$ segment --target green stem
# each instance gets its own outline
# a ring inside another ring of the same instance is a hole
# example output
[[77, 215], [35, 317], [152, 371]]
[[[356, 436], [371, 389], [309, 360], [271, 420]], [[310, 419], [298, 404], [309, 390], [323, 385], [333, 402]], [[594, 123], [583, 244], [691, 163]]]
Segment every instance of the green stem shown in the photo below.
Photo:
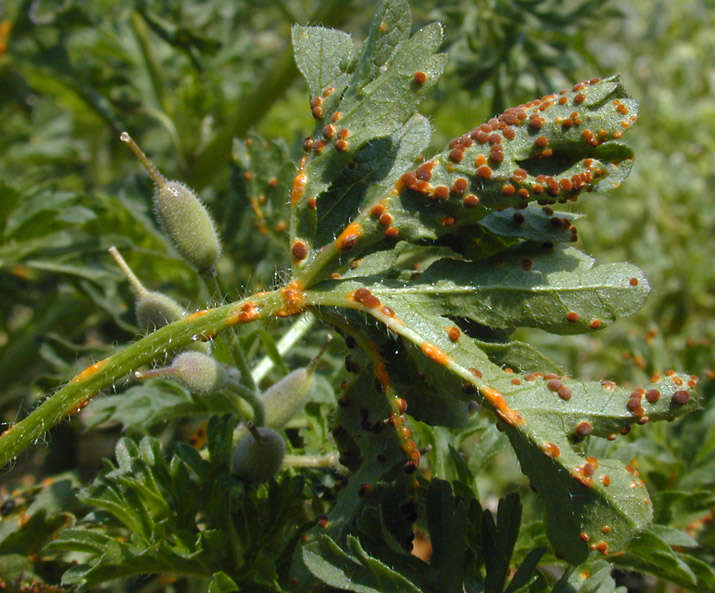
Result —
[[[242, 136], [266, 114], [274, 103], [284, 95], [286, 90], [297, 76], [298, 72], [294, 62], [292, 47], [287, 47], [276, 60], [273, 69], [260, 79], [252, 89], [235, 101], [237, 108], [225, 125], [221, 126], [216, 135], [198, 156], [188, 173], [188, 183], [199, 192], [224, 168], [230, 157], [233, 138]], [[344, 23], [353, 10], [350, 2], [322, 2], [314, 14], [307, 20], [312, 23], [321, 23], [325, 26], [336, 27]]]
[[[228, 343], [234, 364], [241, 374], [241, 378], [254, 393], [256, 398], [260, 392], [256, 383], [254, 380], [243, 349], [240, 342], [239, 332], [235, 326], [231, 330], [230, 337], [225, 338]], [[209, 293], [210, 297], [220, 303], [223, 299], [225, 292], [217, 274], [213, 273], [203, 273], [201, 277]]]
[[[302, 314], [293, 324], [285, 334], [281, 337], [276, 346], [278, 353], [283, 356], [308, 332], [315, 322], [315, 315], [309, 311]], [[253, 370], [251, 374], [255, 382], [258, 383], [270, 372], [274, 365], [274, 361], [269, 356], [265, 356]]]
[[238, 395], [250, 405], [253, 411], [253, 416], [252, 421], [257, 426], [263, 426], [265, 422], [265, 414], [264, 405], [262, 400], [257, 392], [246, 387], [235, 381], [231, 381], [229, 389]]
[[141, 16], [137, 11], [132, 11], [130, 19], [132, 28], [134, 33], [150, 78], [156, 101], [162, 111], [166, 111], [165, 98], [165, 85], [160, 66], [159, 66], [150, 43], [146, 24]]
[[324, 455], [285, 455], [283, 462], [283, 467], [291, 467], [295, 468], [299, 467], [310, 468], [342, 468], [343, 466], [339, 463], [337, 454], [328, 454]]
[[[237, 324], [275, 315], [285, 305], [279, 291], [250, 296], [246, 299], [189, 316], [164, 327], [82, 371], [20, 422], [16, 423], [0, 435], [0, 468], [4, 467], [25, 449], [62, 420], [79, 412], [85, 404], [102, 390], [118, 382], [129, 373], [163, 355], [168, 351], [178, 349], [192, 342], [197, 335], [213, 335]], [[253, 304], [255, 313], [250, 319], [241, 319], [241, 307], [249, 302]]]

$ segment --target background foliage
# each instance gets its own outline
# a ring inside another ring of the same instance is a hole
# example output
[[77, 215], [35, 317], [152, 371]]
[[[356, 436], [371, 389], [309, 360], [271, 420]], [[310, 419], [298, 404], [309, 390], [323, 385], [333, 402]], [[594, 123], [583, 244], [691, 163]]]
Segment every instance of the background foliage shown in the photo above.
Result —
[[[341, 27], [361, 39], [374, 7], [366, 3], [277, 2], [268, 8], [253, 2], [115, 2], [34, 1], [5, 4], [0, 15], [1, 149], [0, 254], [0, 412], [5, 422], [16, 420], [83, 367], [136, 336], [128, 287], [106, 254], [107, 247], [118, 244], [141, 279], [197, 308], [211, 301], [186, 264], [174, 256], [152, 221], [148, 182], [117, 138], [121, 129], [130, 129], [167, 175], [193, 183], [217, 217], [226, 252], [220, 264], [230, 299], [274, 284], [288, 261], [277, 230], [286, 217], [268, 192], [262, 221], [248, 198], [270, 190], [268, 179], [290, 180], [295, 172], [280, 160], [297, 154], [312, 125], [304, 86], [293, 63], [289, 27], [295, 22]], [[708, 203], [713, 179], [715, 103], [707, 58], [713, 47], [712, 13], [705, 2], [628, 3], [481, 0], [473, 2], [413, 2], [416, 27], [438, 19], [446, 25], [447, 70], [420, 109], [432, 120], [434, 149], [505, 107], [594, 76], [620, 72], [626, 87], [640, 103], [640, 122], [629, 135], [637, 157], [629, 181], [616, 191], [581, 202], [578, 227], [585, 250], [603, 261], [630, 261], [642, 267], [654, 289], [643, 311], [594, 337], [555, 337], [533, 330], [521, 330], [521, 338], [539, 346], [576, 376], [638, 384], [655, 372], [675, 367], [702, 376], [706, 408], [672, 425], [655, 425], [618, 441], [611, 453], [626, 462], [635, 459], [652, 495], [658, 524], [679, 530], [646, 535], [621, 563], [661, 576], [619, 575], [634, 590], [663, 590], [665, 581], [704, 591], [715, 548], [712, 514], [715, 436], [712, 405], [713, 273], [713, 212]], [[42, 545], [55, 530], [85, 513], [92, 491], [77, 500], [71, 488], [92, 479], [122, 431], [138, 439], [148, 433], [167, 445], [189, 438], [204, 418], [166, 422], [166, 410], [202, 405], [181, 389], [164, 385], [159, 399], [142, 390], [97, 400], [78, 417], [50, 432], [44, 444], [19, 460], [13, 472], [2, 476], [0, 546], [6, 580], [57, 582], [69, 559]], [[480, 501], [485, 508], [514, 509], [517, 503], [505, 493], [520, 490], [523, 522], [518, 540], [503, 543], [514, 563], [539, 561], [529, 554], [539, 546], [538, 507], [503, 438], [485, 425], [474, 432], [469, 469], [476, 474]], [[293, 429], [295, 450], [323, 453], [341, 361], [336, 355], [324, 372], [319, 397]], [[309, 359], [324, 337], [315, 332], [276, 366], [270, 379]], [[254, 358], [283, 331], [282, 323], [249, 330], [245, 339]], [[316, 475], [306, 484], [283, 483], [278, 498], [311, 489], [329, 497], [334, 478]], [[148, 590], [184, 590], [192, 585], [155, 578], [128, 584]], [[266, 148], [233, 143], [233, 136], [245, 138], [251, 129], [275, 141]], [[430, 496], [450, 502], [453, 493], [437, 481]], [[317, 516], [330, 501], [306, 496], [316, 507], [301, 520]], [[155, 471], [148, 441], [143, 441], [147, 472]], [[609, 578], [607, 568], [595, 566], [590, 579]], [[364, 553], [356, 542], [352, 557], [334, 561], [353, 563]], [[179, 448], [175, 454], [191, 467], [191, 453]], [[260, 172], [246, 184], [243, 174], [248, 167]], [[275, 532], [276, 542], [296, 535]], [[286, 513], [304, 513], [286, 503]], [[181, 557], [179, 541], [170, 552]], [[40, 485], [50, 475], [55, 485]], [[115, 473], [123, 470], [119, 453]]]

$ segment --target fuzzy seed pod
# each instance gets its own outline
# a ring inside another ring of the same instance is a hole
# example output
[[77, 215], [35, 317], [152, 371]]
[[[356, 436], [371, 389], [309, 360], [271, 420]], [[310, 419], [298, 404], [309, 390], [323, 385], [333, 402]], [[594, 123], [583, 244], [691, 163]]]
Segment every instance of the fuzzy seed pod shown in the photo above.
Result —
[[177, 379], [193, 392], [201, 394], [209, 394], [223, 388], [227, 381], [227, 375], [223, 366], [210, 356], [197, 351], [185, 351], [176, 356], [170, 366], [142, 372], [135, 372], [135, 376], [139, 379], [144, 379], [161, 376], [171, 376]]
[[171, 298], [157, 291], [147, 291], [146, 293], [138, 297], [136, 303], [136, 314], [137, 320], [141, 328], [147, 331], [151, 331], [180, 319], [185, 315], [184, 309], [175, 301]]
[[198, 393], [207, 394], [216, 391], [225, 385], [227, 378], [223, 366], [210, 356], [194, 351], [188, 351], [180, 354], [173, 360], [171, 368], [175, 370], [175, 376], [191, 390]]
[[315, 379], [312, 372], [309, 372], [307, 368], [300, 368], [293, 371], [274, 384], [261, 395], [265, 411], [265, 425], [274, 428], [281, 428], [296, 414], [303, 408], [310, 396], [315, 385]]
[[247, 481], [259, 483], [268, 481], [278, 472], [285, 454], [285, 443], [281, 435], [274, 430], [264, 427], [255, 427], [250, 423], [248, 427], [249, 431], [237, 444], [233, 452], [232, 463], [233, 472], [239, 477]]
[[[136, 276], [115, 246], [111, 246], [108, 250], [117, 264], [126, 276], [137, 298], [136, 303], [136, 315], [139, 326], [146, 331], [153, 331], [158, 328], [167, 325], [184, 317], [186, 313], [181, 305], [168, 296], [156, 291], [149, 291]], [[211, 347], [206, 343], [196, 341], [187, 348], [208, 354]]]
[[274, 428], [281, 428], [296, 414], [300, 412], [310, 397], [315, 386], [315, 379], [313, 372], [323, 354], [333, 337], [329, 336], [320, 351], [307, 367], [296, 369], [268, 388], [261, 396], [264, 405], [265, 415], [265, 425]]
[[155, 183], [155, 191], [153, 199], [156, 216], [182, 257], [201, 272], [213, 271], [221, 250], [220, 242], [214, 223], [207, 210], [192, 190], [181, 182], [168, 180], [158, 171], [127, 132], [122, 132], [120, 139], [128, 145], [145, 167]]
[[159, 292], [147, 290], [118, 251], [116, 247], [112, 246], [108, 249], [117, 264], [126, 276], [133, 290], [137, 296], [136, 309], [137, 320], [141, 328], [147, 331], [151, 331], [180, 319], [186, 315], [185, 311], [181, 305], [169, 297]]

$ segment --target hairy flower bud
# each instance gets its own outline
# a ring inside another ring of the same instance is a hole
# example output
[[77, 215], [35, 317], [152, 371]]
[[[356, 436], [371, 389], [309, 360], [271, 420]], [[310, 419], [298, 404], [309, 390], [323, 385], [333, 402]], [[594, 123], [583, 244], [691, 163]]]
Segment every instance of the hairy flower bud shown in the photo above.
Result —
[[171, 376], [177, 379], [193, 392], [204, 394], [208, 394], [223, 388], [228, 380], [224, 367], [212, 357], [197, 351], [186, 351], [176, 356], [170, 366], [141, 372], [135, 372], [135, 376], [139, 379], [145, 379], [160, 376]]
[[274, 428], [281, 428], [295, 415], [300, 412], [310, 397], [315, 387], [315, 378], [313, 372], [332, 338], [330, 335], [318, 354], [307, 367], [296, 369], [268, 388], [261, 396], [264, 405], [265, 415], [265, 425]]
[[159, 172], [127, 132], [122, 132], [120, 139], [128, 145], [145, 167], [155, 183], [155, 191], [153, 199], [156, 216], [182, 257], [201, 272], [213, 271], [221, 250], [220, 241], [213, 221], [205, 207], [191, 189], [181, 182], [168, 180]]
[[300, 368], [293, 371], [274, 384], [261, 395], [264, 406], [266, 427], [281, 428], [296, 414], [302, 409], [309, 398], [315, 385], [315, 379], [312, 373], [305, 368]]
[[[137, 297], [135, 310], [138, 324], [144, 331], [151, 331], [183, 318], [186, 314], [184, 308], [172, 298], [157, 291], [149, 291], [133, 272], [116, 247], [112, 246], [108, 250], [127, 278], [133, 290]], [[204, 342], [196, 341], [187, 348], [208, 354], [211, 346]]]

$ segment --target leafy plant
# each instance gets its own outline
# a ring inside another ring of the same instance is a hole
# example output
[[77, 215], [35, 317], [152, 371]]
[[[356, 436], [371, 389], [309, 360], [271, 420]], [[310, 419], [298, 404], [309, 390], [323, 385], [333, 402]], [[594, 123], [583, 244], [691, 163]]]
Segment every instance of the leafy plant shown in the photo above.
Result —
[[[27, 255], [55, 246], [64, 254], [83, 254], [73, 227], [104, 226], [100, 241], [88, 230], [86, 251], [122, 242], [145, 271], [177, 266], [163, 284], [197, 303], [230, 296], [263, 251], [267, 252], [241, 299], [189, 313], [172, 299], [169, 315], [151, 316], [155, 330], [121, 349], [112, 347], [0, 436], [0, 465], [7, 465], [51, 428], [82, 411], [99, 392], [129, 383], [131, 375], [146, 382], [98, 400], [82, 414], [92, 428], [119, 422], [130, 434], [117, 442], [115, 456], [89, 485], [54, 502], [41, 490], [26, 493], [27, 509], [10, 508], [0, 536], [0, 565], [13, 582], [28, 578], [83, 590], [142, 575], [163, 575], [209, 591], [265, 590], [438, 591], [617, 591], [608, 561], [700, 591], [715, 589], [715, 576], [705, 547], [662, 515], [680, 505], [699, 517], [714, 504], [707, 482], [690, 491], [659, 491], [660, 523], [654, 523], [653, 502], [626, 445], [612, 453], [609, 446], [628, 432], [655, 431], [650, 422], [676, 419], [700, 408], [696, 376], [667, 371], [636, 387], [572, 378], [538, 348], [513, 336], [517, 328], [535, 328], [558, 336], [598, 332], [642, 307], [650, 289], [643, 271], [628, 263], [599, 263], [577, 247], [576, 215], [568, 208], [583, 193], [615, 190], [631, 172], [634, 151], [621, 139], [637, 121], [638, 107], [616, 76], [595, 78], [514, 107], [468, 131], [428, 158], [432, 125], [416, 109], [446, 69], [442, 25], [433, 22], [413, 32], [409, 5], [403, 0], [383, 0], [375, 11], [366, 40], [358, 48], [349, 34], [322, 26], [292, 26], [294, 61], [307, 83], [315, 126], [293, 166], [286, 146], [254, 134], [234, 143], [231, 190], [204, 208], [182, 183], [204, 226], [170, 212], [166, 195], [160, 213], [178, 257], [135, 202], [125, 196], [102, 199], [96, 211], [80, 206], [80, 196], [40, 192], [28, 208], [20, 191], [10, 188], [3, 223], [7, 240], [31, 230], [38, 211], [55, 220], [56, 235], [19, 242]], [[108, 313], [125, 334], [140, 332], [138, 325], [119, 313], [118, 275], [107, 266], [98, 277], [80, 264], [33, 262], [33, 266], [73, 277], [76, 292]], [[507, 439], [538, 499], [513, 492], [502, 496], [492, 513], [480, 499], [476, 478]], [[148, 26], [197, 66], [220, 46], [167, 25], [143, 7], [133, 26]], [[270, 471], [250, 480], [267, 460], [252, 458], [250, 475], [243, 470], [267, 430], [284, 464], [275, 480]], [[202, 150], [193, 179], [200, 187], [212, 175], [202, 168], [226, 144], [223, 131]], [[318, 372], [316, 321], [342, 336], [345, 348], [331, 344]], [[140, 298], [151, 295], [165, 304], [170, 297], [144, 288], [115, 249], [113, 253]], [[430, 541], [429, 563], [412, 554], [416, 533]], [[288, 264], [273, 288], [266, 289], [265, 270]], [[210, 245], [211, 263], [194, 261], [187, 251]], [[157, 102], [168, 102], [155, 67], [150, 68]], [[62, 321], [58, 305], [35, 333]], [[185, 426], [210, 417], [188, 440]], [[171, 185], [151, 167], [161, 192]], [[42, 555], [39, 571], [26, 554]], [[309, 388], [314, 399], [301, 409]], [[181, 248], [190, 234], [193, 249]], [[314, 359], [304, 371], [297, 362]], [[297, 318], [287, 329], [282, 318]], [[227, 129], [244, 131], [236, 121]]]

